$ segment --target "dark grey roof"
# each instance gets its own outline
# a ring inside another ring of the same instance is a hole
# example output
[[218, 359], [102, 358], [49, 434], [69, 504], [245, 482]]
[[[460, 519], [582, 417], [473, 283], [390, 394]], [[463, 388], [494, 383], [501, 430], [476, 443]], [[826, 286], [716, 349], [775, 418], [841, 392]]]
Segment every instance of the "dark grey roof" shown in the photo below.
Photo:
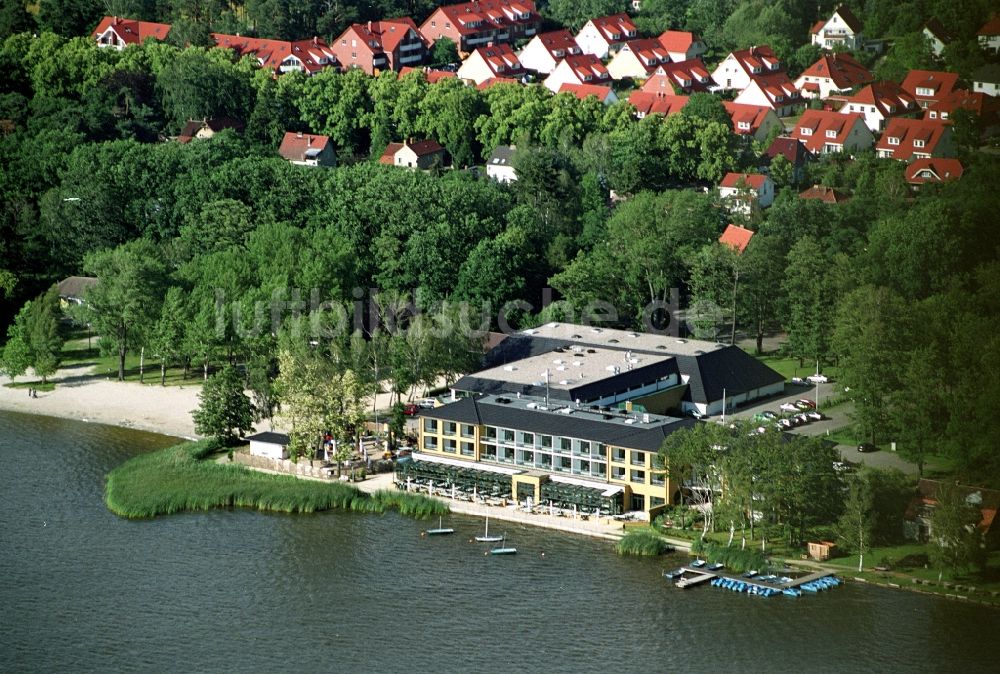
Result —
[[488, 165], [501, 166], [512, 166], [513, 159], [516, 149], [514, 146], [502, 145], [498, 145], [490, 156], [487, 163]]
[[990, 63], [979, 68], [972, 73], [971, 80], [974, 82], [1000, 83], [1000, 64], [994, 63]]
[[522, 359], [547, 353], [557, 348], [570, 346], [573, 342], [556, 338], [538, 337], [518, 333], [510, 335], [487, 353], [484, 357], [483, 364], [483, 370], [511, 363]]
[[289, 444], [289, 437], [287, 434], [275, 432], [262, 432], [245, 438], [246, 441], [254, 441], [285, 446]]
[[94, 277], [71, 276], [64, 279], [57, 284], [57, 290], [60, 297], [72, 299], [83, 299], [86, 290], [96, 284], [98, 279]]
[[708, 403], [723, 398], [723, 388], [729, 396], [739, 395], [785, 381], [785, 377], [734, 345], [697, 356], [681, 355], [675, 356], [681, 372], [688, 376], [688, 389], [684, 399], [695, 403]]
[[649, 424], [625, 425], [620, 419], [613, 421], [604, 421], [593, 418], [584, 418], [586, 414], [563, 414], [558, 412], [524, 409], [516, 405], [507, 405], [494, 402], [484, 402], [475, 397], [466, 397], [444, 406], [422, 412], [419, 416], [476, 425], [488, 425], [550, 435], [574, 437], [620, 447], [654, 452], [658, 450], [667, 436], [679, 429], [691, 427], [701, 422], [689, 418], [665, 420], [661, 417]]

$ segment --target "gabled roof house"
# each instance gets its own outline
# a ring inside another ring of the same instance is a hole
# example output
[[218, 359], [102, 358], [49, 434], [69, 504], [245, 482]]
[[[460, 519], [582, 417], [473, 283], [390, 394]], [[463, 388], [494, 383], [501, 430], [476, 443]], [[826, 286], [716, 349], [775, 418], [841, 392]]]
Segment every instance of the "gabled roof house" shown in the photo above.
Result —
[[837, 112], [811, 109], [805, 111], [789, 136], [800, 141], [815, 155], [839, 152], [845, 152], [850, 154], [870, 148], [874, 143], [874, 135], [865, 123], [864, 118], [858, 113], [841, 114]]
[[281, 143], [278, 151], [281, 157], [293, 164], [306, 166], [321, 167], [332, 167], [336, 165], [336, 155], [333, 145], [328, 136], [298, 132], [286, 132]]
[[153, 39], [159, 41], [165, 40], [171, 28], [170, 24], [134, 20], [116, 16], [104, 16], [92, 33], [90, 38], [95, 39], [99, 47], [121, 50], [130, 45], [137, 45], [148, 39]]
[[439, 39], [446, 37], [454, 41], [460, 52], [467, 53], [478, 47], [510, 42], [534, 36], [543, 22], [533, 0], [474, 0], [466, 3], [439, 6], [418, 28], [428, 44], [432, 45]]
[[824, 99], [835, 93], [847, 92], [856, 87], [872, 82], [874, 78], [873, 74], [849, 54], [843, 53], [834, 53], [823, 55], [800, 75], [795, 84], [802, 92], [803, 97]]
[[910, 70], [901, 84], [902, 88], [913, 96], [921, 108], [927, 108], [946, 97], [953, 91], [958, 79], [958, 73], [939, 71]]
[[842, 5], [837, 7], [829, 19], [818, 21], [811, 29], [811, 43], [829, 51], [839, 46], [854, 50], [860, 49], [864, 43], [862, 31], [862, 24], [848, 7]]
[[663, 47], [667, 49], [671, 61], [678, 62], [699, 58], [708, 51], [706, 45], [696, 34], [686, 31], [666, 30], [657, 39]]
[[555, 68], [559, 61], [567, 57], [583, 53], [572, 34], [567, 30], [563, 29], [535, 35], [517, 56], [525, 68], [544, 74], [551, 73]]
[[429, 53], [423, 37], [409, 17], [384, 21], [372, 21], [362, 24], [352, 24], [332, 43], [331, 48], [344, 68], [357, 67], [372, 75], [377, 70], [392, 70], [399, 71], [403, 66], [414, 67], [424, 62]]
[[616, 52], [628, 41], [637, 37], [637, 26], [625, 12], [591, 19], [583, 26], [576, 36], [576, 41], [584, 53], [592, 54], [600, 58], [605, 58], [612, 52]]
[[518, 59], [512, 48], [507, 44], [499, 44], [494, 46], [484, 47], [477, 47], [463, 62], [457, 72], [459, 78], [471, 81], [477, 85], [493, 78], [505, 78], [518, 79], [525, 75], [526, 71]]
[[650, 92], [681, 93], [709, 92], [717, 87], [703, 61], [699, 57], [685, 61], [664, 63], [660, 65], [642, 86], [642, 90]]
[[759, 141], [765, 140], [773, 128], [780, 127], [782, 123], [773, 109], [765, 106], [735, 103], [730, 101], [724, 101], [723, 104], [732, 119], [733, 132], [739, 136]]
[[914, 160], [954, 156], [954, 151], [951, 126], [945, 122], [938, 120], [921, 120], [901, 118], [892, 118], [876, 146], [877, 155], [882, 158], [890, 158], [909, 162]]
[[867, 86], [846, 100], [840, 109], [841, 113], [858, 113], [864, 117], [866, 125], [874, 132], [881, 132], [885, 127], [888, 119], [892, 117], [916, 115], [920, 110], [915, 98], [898, 84], [891, 81], [878, 81]]
[[554, 93], [558, 92], [563, 84], [590, 85], [606, 85], [612, 80], [608, 69], [596, 56], [589, 54], [579, 54], [568, 56], [562, 59], [542, 84]]
[[608, 64], [608, 70], [614, 79], [619, 80], [627, 77], [638, 79], [643, 79], [652, 75], [661, 64], [669, 63], [670, 59], [666, 49], [655, 39], [646, 38], [631, 40], [624, 43]]

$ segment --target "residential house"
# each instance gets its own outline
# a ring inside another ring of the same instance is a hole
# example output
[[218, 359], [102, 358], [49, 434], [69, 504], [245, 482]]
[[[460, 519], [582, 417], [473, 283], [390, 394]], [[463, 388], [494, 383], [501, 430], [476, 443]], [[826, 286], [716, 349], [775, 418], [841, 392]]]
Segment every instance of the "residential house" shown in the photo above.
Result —
[[429, 53], [426, 42], [413, 21], [409, 17], [385, 21], [370, 21], [364, 24], [352, 24], [336, 39], [331, 47], [344, 68], [357, 67], [371, 75], [377, 71], [388, 70], [399, 71], [403, 66], [410, 67], [417, 66], [425, 61]]
[[734, 173], [730, 172], [724, 177], [719, 186], [720, 198], [727, 202], [727, 206], [731, 211], [749, 214], [756, 208], [765, 208], [770, 206], [774, 199], [774, 184], [770, 177], [760, 173]]
[[749, 140], [762, 141], [768, 137], [773, 129], [781, 127], [782, 123], [773, 109], [765, 106], [742, 104], [724, 100], [723, 104], [731, 118], [734, 133]]
[[571, 93], [581, 100], [594, 96], [602, 103], [606, 105], [612, 105], [619, 100], [613, 89], [609, 86], [586, 84], [579, 84], [563, 83], [557, 93]]
[[232, 50], [238, 58], [248, 56], [256, 60], [260, 67], [278, 74], [295, 71], [310, 75], [314, 74], [325, 68], [337, 66], [337, 58], [335, 53], [324, 41], [317, 37], [295, 41], [287, 41], [255, 38], [217, 33], [211, 33], [217, 47]]
[[808, 162], [814, 157], [800, 140], [785, 136], [780, 136], [773, 139], [770, 145], [760, 157], [759, 164], [761, 172], [768, 173], [772, 162], [777, 156], [782, 156], [788, 161], [792, 168], [791, 181], [796, 184], [800, 183], [805, 179], [806, 167]]
[[833, 13], [829, 19], [819, 21], [811, 28], [811, 43], [827, 50], [831, 50], [837, 47], [845, 47], [852, 50], [860, 50], [864, 44], [861, 23], [848, 7], [841, 5]]
[[568, 30], [563, 29], [536, 35], [531, 40], [521, 51], [518, 56], [523, 67], [541, 74], [552, 73], [559, 61], [569, 56], [581, 54], [581, 50], [575, 39]]
[[457, 72], [459, 78], [470, 81], [478, 85], [492, 78], [504, 78], [519, 79], [527, 73], [509, 44], [499, 44], [491, 47], [477, 47], [463, 62]]
[[631, 40], [623, 44], [608, 64], [608, 70], [616, 81], [624, 78], [645, 79], [652, 75], [661, 64], [669, 63], [669, 56], [666, 49], [655, 39], [647, 38]]
[[61, 306], [65, 308], [72, 304], [79, 305], [84, 304], [86, 292], [98, 283], [98, 279], [94, 277], [71, 276], [62, 280], [57, 283], [57, 291]]
[[558, 92], [563, 84], [571, 84], [606, 85], [612, 80], [608, 69], [596, 56], [589, 54], [579, 54], [565, 57], [558, 64], [548, 77], [544, 80], [543, 85], [554, 93]]
[[1000, 65], [996, 64], [987, 64], [973, 72], [971, 78], [973, 82], [973, 91], [995, 97], [1000, 97]]
[[783, 71], [781, 64], [771, 48], [767, 46], [755, 46], [747, 49], [732, 52], [720, 63], [712, 73], [712, 78], [719, 86], [721, 90], [732, 90], [741, 91], [748, 87], [754, 77]]
[[298, 132], [286, 132], [280, 145], [279, 150], [280, 156], [293, 164], [317, 167], [332, 167], [336, 165], [336, 153], [328, 136]]
[[216, 118], [196, 120], [189, 120], [177, 138], [178, 143], [185, 144], [194, 139], [205, 140], [211, 138], [217, 133], [225, 129], [232, 129], [238, 132], [243, 131], [244, 125], [240, 120], [228, 117]]
[[424, 170], [444, 165], [446, 158], [446, 153], [443, 147], [433, 140], [408, 140], [402, 143], [389, 143], [386, 149], [380, 158], [379, 163], [396, 166]]
[[958, 80], [958, 74], [949, 72], [937, 71], [910, 70], [900, 86], [913, 96], [920, 107], [926, 109], [935, 103], [950, 95]]
[[699, 57], [685, 61], [664, 63], [660, 65], [642, 86], [642, 91], [655, 92], [662, 92], [670, 94], [688, 94], [698, 92], [709, 92], [717, 87], [703, 61]]
[[941, 23], [938, 19], [933, 17], [924, 24], [922, 31], [925, 38], [929, 43], [931, 50], [935, 57], [941, 57], [945, 47], [953, 41], [954, 37]]
[[939, 120], [920, 120], [901, 118], [892, 118], [876, 146], [878, 157], [895, 159], [908, 162], [915, 160], [954, 156], [954, 151], [951, 126], [947, 123]]
[[803, 103], [802, 95], [785, 72], [776, 72], [763, 75], [755, 75], [751, 80], [748, 86], [739, 93], [733, 101], [739, 104], [756, 105], [770, 108], [780, 117], [792, 116]]
[[[997, 513], [1000, 508], [1000, 490], [955, 484], [958, 496], [975, 514], [973, 523], [983, 540], [983, 544], [989, 549], [995, 548], [998, 537], [998, 527], [993, 526], [997, 520]], [[908, 538], [927, 541], [933, 537], [933, 511], [938, 504], [939, 491], [943, 485], [941, 481], [921, 478], [918, 482], [916, 494], [909, 504], [905, 514], [904, 533]]]
[[799, 199], [817, 200], [827, 204], [836, 204], [843, 203], [849, 200], [850, 196], [831, 188], [818, 185], [814, 185], [799, 194]]
[[628, 101], [636, 110], [636, 118], [641, 119], [650, 114], [659, 114], [665, 117], [678, 113], [688, 102], [689, 97], [659, 93], [652, 93], [641, 91], [633, 91], [630, 95]]
[[424, 78], [429, 84], [433, 84], [444, 79], [454, 78], [458, 75], [454, 72], [429, 68], [430, 67], [416, 68], [405, 66], [399, 70], [398, 77], [401, 79], [413, 72], [421, 73]]
[[486, 170], [487, 176], [498, 182], [508, 184], [517, 181], [517, 175], [513, 164], [513, 160], [516, 149], [515, 145], [498, 145], [491, 154], [486, 163]]
[[461, 53], [468, 53], [479, 47], [512, 42], [534, 36], [540, 28], [542, 20], [537, 11], [533, 0], [475, 0], [460, 4], [439, 6], [419, 27], [419, 31], [430, 46], [439, 39], [446, 37], [453, 40]]
[[905, 173], [905, 178], [907, 182], [916, 188], [924, 184], [949, 182], [960, 179], [964, 172], [964, 168], [958, 159], [940, 158], [932, 158], [928, 159], [917, 159], [907, 166]]
[[1000, 109], [1000, 100], [982, 92], [973, 92], [963, 89], [955, 89], [946, 97], [931, 106], [925, 111], [924, 119], [931, 119], [950, 120], [957, 110], [966, 110], [982, 120], [985, 126], [995, 125]]
[[159, 41], [165, 40], [171, 28], [169, 24], [141, 21], [114, 16], [104, 16], [92, 33], [91, 38], [96, 41], [99, 47], [121, 50], [130, 45], [137, 45], [148, 39], [153, 39]]
[[996, 54], [1000, 53], [1000, 14], [992, 18], [977, 31], [977, 39], [981, 47], [992, 54]]
[[728, 224], [722, 235], [719, 238], [719, 242], [732, 248], [739, 254], [743, 253], [751, 241], [754, 231], [735, 224]]
[[657, 38], [661, 45], [666, 48], [671, 61], [680, 62], [699, 58], [707, 52], [707, 48], [704, 42], [694, 33], [683, 31], [666, 30]]
[[850, 113], [844, 114], [831, 111], [809, 109], [805, 111], [789, 136], [800, 141], [815, 155], [842, 152], [852, 154], [870, 148], [874, 143], [874, 136], [859, 113]]
[[857, 113], [862, 115], [869, 129], [877, 133], [884, 129], [889, 118], [901, 116], [913, 116], [919, 112], [920, 108], [915, 98], [900, 85], [891, 81], [879, 81], [869, 85], [851, 97], [847, 98], [840, 109], [840, 113]]
[[874, 77], [872, 73], [850, 55], [845, 53], [823, 54], [819, 59], [803, 72], [795, 82], [796, 87], [801, 90], [803, 97], [825, 99], [834, 93], [842, 93], [874, 81]]
[[290, 440], [287, 434], [272, 432], [262, 432], [245, 438], [249, 443], [249, 451], [251, 456], [259, 456], [279, 460], [287, 459], [289, 455], [288, 448]]
[[628, 41], [637, 37], [637, 26], [625, 12], [613, 15], [600, 17], [588, 21], [581, 29], [576, 36], [576, 41], [583, 53], [592, 54], [602, 59], [607, 58], [610, 53], [618, 51]]

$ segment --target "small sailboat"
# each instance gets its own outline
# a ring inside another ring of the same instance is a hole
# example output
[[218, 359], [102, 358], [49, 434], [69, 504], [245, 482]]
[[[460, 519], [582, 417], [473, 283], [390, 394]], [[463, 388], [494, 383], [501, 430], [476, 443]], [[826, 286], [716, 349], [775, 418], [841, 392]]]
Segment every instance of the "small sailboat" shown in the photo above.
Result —
[[489, 523], [489, 519], [487, 515], [486, 519], [485, 528], [484, 534], [479, 536], [475, 536], [475, 541], [480, 542], [499, 542], [503, 541], [503, 536], [497, 535], [490, 535], [488, 527]]
[[491, 549], [490, 552], [491, 555], [509, 555], [518, 553], [516, 547], [506, 546], [505, 541], [505, 535], [501, 537], [501, 544]]
[[454, 528], [444, 528], [442, 525], [443, 517], [439, 517], [439, 527], [429, 529], [425, 532], [428, 536], [439, 535], [454, 534]]

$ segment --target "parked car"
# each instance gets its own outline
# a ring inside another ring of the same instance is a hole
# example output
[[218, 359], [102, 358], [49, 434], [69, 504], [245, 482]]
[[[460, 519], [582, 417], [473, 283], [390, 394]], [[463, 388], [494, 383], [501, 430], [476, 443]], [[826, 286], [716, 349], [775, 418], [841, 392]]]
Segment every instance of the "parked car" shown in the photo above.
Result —
[[760, 413], [760, 414], [767, 419], [773, 419], [771, 420], [778, 418], [778, 414], [774, 412], [769, 410], [766, 410]]
[[816, 409], [816, 403], [809, 399], [800, 399], [796, 402], [808, 407], [812, 409]]
[[788, 402], [780, 404], [780, 410], [787, 412], [796, 412], [800, 410], [794, 403]]
[[787, 429], [794, 427], [794, 425], [788, 418], [783, 418], [778, 421], [778, 423], [782, 428]]
[[414, 416], [418, 414], [420, 408], [416, 404], [412, 403], [405, 403], [403, 409], [403, 413], [407, 416]]
[[707, 416], [696, 409], [688, 411], [688, 415], [696, 419], [702, 420], [707, 418]]
[[803, 412], [808, 411], [812, 409], [812, 407], [806, 404], [801, 401], [796, 401], [798, 402], [793, 403], [798, 410]]
[[807, 412], [806, 415], [813, 421], [819, 421], [824, 419], [825, 417], [821, 412], [815, 411]]
[[427, 409], [433, 409], [436, 404], [436, 400], [433, 398], [425, 398], [420, 400], [416, 403], [419, 407]]
[[807, 386], [810, 384], [806, 380], [800, 377], [793, 377], [790, 382], [795, 385]]
[[830, 379], [826, 375], [820, 374], [815, 374], [807, 377], [806, 380], [814, 384], [818, 384], [829, 383]]
[[870, 443], [862, 443], [858, 445], [857, 451], [862, 453], [866, 453], [878, 451], [878, 447], [874, 444]]

